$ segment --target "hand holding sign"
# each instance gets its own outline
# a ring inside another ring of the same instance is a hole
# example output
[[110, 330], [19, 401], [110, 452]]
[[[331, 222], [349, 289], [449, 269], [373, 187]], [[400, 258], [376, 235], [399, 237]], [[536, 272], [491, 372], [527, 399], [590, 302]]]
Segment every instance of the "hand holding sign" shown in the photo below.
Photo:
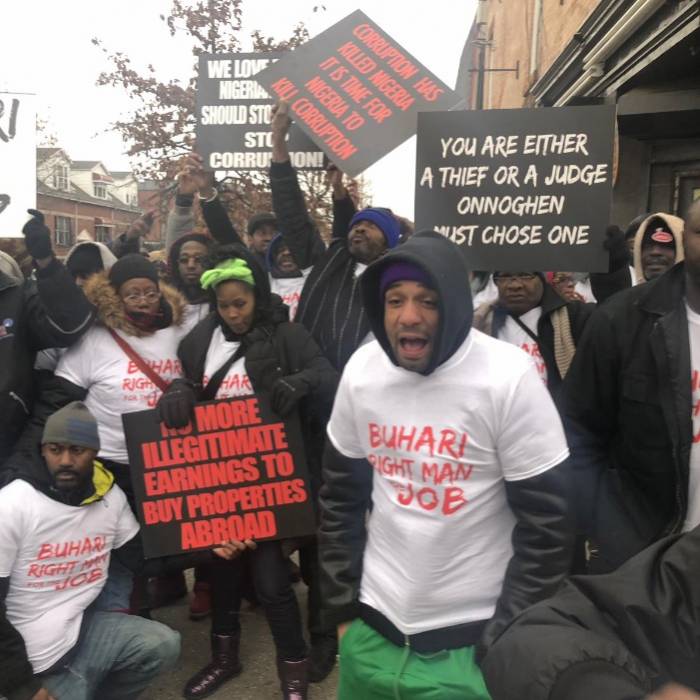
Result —
[[208, 198], [212, 195], [215, 185], [214, 173], [204, 171], [202, 158], [196, 152], [192, 152], [185, 157], [183, 161], [181, 170], [177, 173], [176, 178], [178, 189], [178, 194], [185, 195], [193, 195], [199, 192], [201, 196]]
[[248, 539], [244, 541], [233, 540], [222, 542], [220, 547], [216, 547], [212, 551], [219, 557], [226, 560], [233, 560], [237, 558], [248, 549], [253, 550], [257, 548], [257, 543], [253, 540]]
[[289, 153], [287, 148], [286, 141], [291, 123], [289, 115], [289, 105], [285, 100], [281, 100], [272, 108], [271, 119], [272, 147], [272, 160], [275, 162], [284, 162], [289, 160]]

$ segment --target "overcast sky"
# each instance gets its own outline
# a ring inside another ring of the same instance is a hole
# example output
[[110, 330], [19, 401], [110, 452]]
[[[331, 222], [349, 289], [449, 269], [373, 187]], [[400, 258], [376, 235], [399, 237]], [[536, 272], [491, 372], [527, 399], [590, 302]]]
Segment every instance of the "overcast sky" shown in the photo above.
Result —
[[[153, 63], [159, 78], [189, 80], [193, 61], [187, 41], [172, 37], [158, 15], [168, 13], [172, 0], [27, 0], [4, 7], [0, 28], [0, 91], [36, 92], [38, 114], [47, 119], [60, 144], [74, 160], [101, 160], [111, 170], [129, 169], [124, 144], [115, 133], [106, 131], [114, 119], [129, 113], [130, 102], [117, 88], [95, 86], [96, 77], [107, 65], [100, 50], [90, 42], [93, 37], [100, 38], [108, 49], [129, 55], [137, 70]], [[454, 87], [459, 59], [473, 18], [476, 0], [385, 0], [381, 2], [352, 2], [341, 0], [243, 0], [245, 36], [255, 29], [279, 39], [289, 36], [295, 24], [303, 19], [313, 36], [355, 10], [361, 9], [448, 85]], [[413, 218], [415, 141], [413, 137], [367, 171], [374, 204], [392, 207], [396, 212]], [[327, 9], [314, 13], [314, 6], [323, 6]]]

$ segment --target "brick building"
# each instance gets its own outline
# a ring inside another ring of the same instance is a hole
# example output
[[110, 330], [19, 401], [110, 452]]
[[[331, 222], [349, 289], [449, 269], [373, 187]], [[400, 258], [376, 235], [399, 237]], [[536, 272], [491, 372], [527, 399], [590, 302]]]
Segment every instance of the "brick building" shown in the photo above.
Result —
[[696, 0], [479, 0], [475, 19], [461, 60], [458, 87], [473, 109], [558, 106], [606, 103], [617, 105], [617, 177], [614, 192], [612, 221], [622, 226], [642, 212], [663, 210], [682, 215], [692, 201], [700, 197], [700, 2]]
[[138, 184], [132, 174], [127, 172], [109, 172], [100, 161], [72, 161], [61, 148], [37, 148], [37, 208], [44, 213], [55, 237], [54, 243], [57, 255], [63, 256], [76, 241], [80, 234], [87, 235], [95, 241], [107, 242], [127, 229], [132, 221], [140, 216]]

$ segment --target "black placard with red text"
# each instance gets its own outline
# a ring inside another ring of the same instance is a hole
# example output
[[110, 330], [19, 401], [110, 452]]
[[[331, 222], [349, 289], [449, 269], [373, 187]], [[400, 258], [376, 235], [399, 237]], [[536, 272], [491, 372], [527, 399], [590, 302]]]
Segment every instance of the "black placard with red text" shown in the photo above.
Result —
[[289, 102], [293, 118], [339, 168], [352, 177], [357, 175], [413, 135], [416, 131], [416, 114], [420, 112], [451, 109], [460, 102], [461, 98], [407, 52], [392, 38], [359, 9], [254, 76], [270, 94]]
[[305, 536], [315, 532], [315, 520], [302, 442], [297, 419], [284, 421], [273, 413], [265, 396], [254, 395], [197, 404], [191, 423], [185, 429], [171, 430], [159, 422], [155, 409], [123, 414], [132, 479], [145, 555], [150, 558], [215, 547], [224, 540], [270, 540]]

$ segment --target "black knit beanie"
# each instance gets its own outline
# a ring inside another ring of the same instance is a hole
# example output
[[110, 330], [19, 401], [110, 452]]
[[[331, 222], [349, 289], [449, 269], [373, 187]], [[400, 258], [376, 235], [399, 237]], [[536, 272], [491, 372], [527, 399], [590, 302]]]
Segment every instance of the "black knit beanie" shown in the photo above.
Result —
[[76, 247], [66, 262], [66, 267], [73, 277], [80, 275], [89, 276], [104, 269], [104, 264], [99, 250], [96, 245], [88, 244], [83, 244]]
[[252, 216], [248, 221], [247, 228], [248, 235], [252, 236], [256, 229], [266, 224], [270, 224], [276, 227], [277, 225], [277, 220], [274, 214], [269, 212], [261, 212]]
[[154, 264], [141, 255], [136, 253], [129, 254], [119, 259], [111, 268], [109, 274], [109, 280], [113, 287], [118, 291], [122, 285], [130, 279], [139, 278], [146, 278], [158, 285], [159, 281], [157, 269]]

